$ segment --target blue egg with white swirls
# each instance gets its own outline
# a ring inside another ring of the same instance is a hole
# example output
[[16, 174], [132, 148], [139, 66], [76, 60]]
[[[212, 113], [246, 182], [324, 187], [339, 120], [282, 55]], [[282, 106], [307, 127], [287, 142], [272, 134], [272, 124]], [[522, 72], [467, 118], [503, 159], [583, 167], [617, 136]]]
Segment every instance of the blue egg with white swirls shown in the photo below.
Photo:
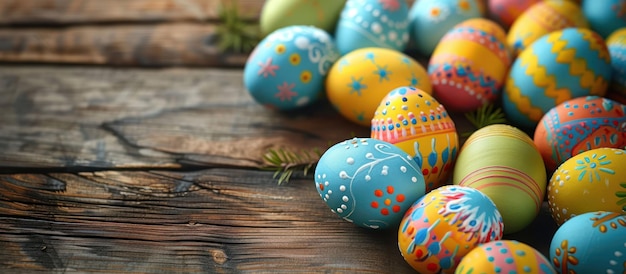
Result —
[[338, 50], [342, 56], [357, 49], [369, 47], [376, 47], [385, 48], [402, 51], [406, 48], [409, 40], [409, 22], [408, 18], [409, 8], [405, 0], [348, 0], [345, 5], [340, 15], [335, 31], [335, 38]]
[[425, 182], [420, 168], [410, 155], [392, 144], [387, 142], [371, 138], [354, 138], [336, 144], [328, 149], [319, 160], [314, 175], [316, 188], [321, 198], [334, 213], [345, 220], [358, 226], [373, 229], [380, 229], [397, 228], [404, 214], [414, 202], [425, 194]]
[[255, 48], [246, 62], [244, 69], [244, 85], [255, 101], [271, 109], [286, 110], [291, 110], [307, 106], [319, 99], [324, 92], [324, 81], [329, 70], [339, 56], [334, 40], [326, 31], [312, 26], [290, 26], [276, 30], [263, 39]]

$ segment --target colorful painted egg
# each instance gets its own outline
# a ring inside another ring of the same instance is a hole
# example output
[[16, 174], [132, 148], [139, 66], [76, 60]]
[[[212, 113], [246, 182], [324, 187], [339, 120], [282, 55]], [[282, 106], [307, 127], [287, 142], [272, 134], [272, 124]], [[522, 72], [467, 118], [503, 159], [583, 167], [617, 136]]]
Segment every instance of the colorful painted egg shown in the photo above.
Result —
[[412, 87], [401, 87], [391, 91], [380, 103], [371, 122], [371, 137], [391, 143], [408, 153], [413, 157], [421, 169], [425, 179], [427, 192], [446, 184], [455, 161], [458, 149], [458, 135], [453, 121], [444, 107], [426, 92]]
[[513, 51], [513, 55], [518, 55], [535, 41], [545, 35], [555, 31], [567, 28], [587, 28], [588, 24], [579, 5], [571, 1], [565, 0], [552, 0], [550, 1], [540, 1], [531, 6], [516, 19], [509, 30], [507, 38], [507, 43]]
[[302, 26], [291, 26], [273, 32], [261, 41], [255, 48], [247, 60], [244, 70], [244, 85], [256, 102], [273, 109], [288, 110], [299, 108], [310, 104], [318, 99], [323, 94], [325, 78], [330, 68], [339, 57], [337, 50], [331, 36], [323, 30], [314, 27]]
[[619, 96], [626, 97], [626, 28], [621, 28], [610, 35], [606, 41], [609, 53], [610, 53], [611, 59], [612, 74], [610, 87], [608, 92]]
[[449, 30], [457, 24], [471, 18], [482, 17], [481, 3], [477, 0], [419, 0], [414, 3], [409, 12], [410, 30], [412, 39], [415, 43], [416, 48], [423, 56], [430, 56], [441, 39], [446, 33]]
[[536, 249], [524, 243], [513, 240], [499, 240], [482, 244], [471, 251], [462, 259], [455, 273], [458, 274], [484, 273], [539, 273], [543, 274], [558, 273], [549, 265], [551, 265], [547, 258]]
[[506, 28], [509, 28], [518, 17], [531, 6], [542, 0], [489, 0], [488, 3], [489, 15]]
[[590, 28], [599, 34], [604, 38], [606, 38], [615, 31], [620, 28], [626, 27], [626, 0], [586, 0], [581, 2], [581, 6], [584, 16], [588, 20]]
[[622, 148], [626, 147], [626, 106], [612, 100], [595, 96], [579, 97], [567, 101], [553, 108], [544, 115], [537, 126], [533, 139], [538, 149], [541, 153], [547, 168], [551, 173], [566, 160], [577, 154], [594, 148], [605, 147]]
[[576, 155], [565, 161], [553, 174], [548, 184], [548, 203], [551, 215], [558, 225], [577, 215], [594, 211], [608, 211], [626, 214], [626, 150], [611, 148], [596, 148]]
[[406, 213], [398, 230], [398, 245], [404, 260], [420, 273], [452, 273], [464, 256], [479, 244], [501, 239], [503, 228], [502, 218], [496, 207], [490, 199], [479, 191], [471, 188], [456, 186], [443, 186], [428, 193], [414, 203]]
[[263, 6], [259, 19], [259, 26], [263, 36], [282, 28], [297, 25], [303, 25], [316, 27], [324, 30], [329, 33], [333, 33], [342, 8], [347, 0], [321, 1], [299, 0], [266, 0]]
[[336, 27], [335, 38], [340, 54], [344, 55], [354, 50], [369, 47], [376, 47], [385, 48], [402, 51], [406, 48], [409, 40], [409, 24], [408, 15], [409, 9], [405, 0], [348, 0], [344, 7]]
[[333, 66], [329, 72], [326, 81], [326, 93], [329, 100], [342, 116], [355, 123], [368, 126], [381, 100], [393, 89], [403, 86], [409, 86], [418, 88], [428, 93], [432, 93], [432, 87], [425, 68], [409, 56], [394, 50], [382, 48], [363, 48], [351, 52], [341, 57]]
[[598, 211], [582, 214], [572, 218], [559, 227], [552, 239], [550, 246], [550, 257], [554, 267], [561, 273], [626, 273], [626, 215], [618, 213]]
[[459, 153], [453, 174], [453, 184], [474, 188], [484, 193], [495, 203], [503, 217], [505, 228], [504, 234], [517, 232], [528, 226], [536, 217], [540, 210], [545, 195], [547, 176], [541, 155], [530, 137], [520, 130], [512, 126], [501, 124], [496, 124], [480, 128], [470, 136], [463, 145]]
[[481, 18], [475, 18], [466, 20], [450, 29], [440, 41], [436, 47], [429, 62], [428, 71], [433, 87], [433, 96], [443, 104], [451, 112], [467, 112], [475, 110], [481, 106], [495, 101], [499, 97], [501, 88], [507, 76], [507, 71], [511, 63], [511, 55], [505, 42], [506, 35], [502, 27], [490, 20]]
[[405, 213], [412, 203], [424, 195], [425, 191], [424, 180], [417, 165], [408, 154], [389, 143], [371, 138], [356, 138], [336, 144], [328, 149], [322, 156], [317, 164], [314, 177], [316, 188], [320, 196], [333, 212], [345, 220], [353, 223], [358, 226], [375, 229], [396, 228]]
[[588, 29], [576, 28], [568, 28], [563, 30], [553, 32], [539, 39], [521, 53], [511, 67], [503, 92], [503, 109], [509, 121], [513, 124], [524, 129], [534, 129], [544, 114], [557, 105], [576, 97], [591, 95], [603, 96], [606, 92], [611, 75], [611, 60], [604, 40], [596, 33]]

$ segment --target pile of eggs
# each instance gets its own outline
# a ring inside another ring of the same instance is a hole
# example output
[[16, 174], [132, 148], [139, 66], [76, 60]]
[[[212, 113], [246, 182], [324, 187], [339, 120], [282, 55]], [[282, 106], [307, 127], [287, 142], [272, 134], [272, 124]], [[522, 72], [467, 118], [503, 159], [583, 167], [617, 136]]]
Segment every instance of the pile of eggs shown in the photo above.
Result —
[[[399, 254], [419, 273], [587, 273], [595, 272], [626, 273], [626, 104], [626, 0], [419, 0], [415, 1], [389, 0], [297, 1], [267, 0], [261, 15], [261, 29], [265, 37], [251, 53], [244, 69], [244, 85], [254, 100], [268, 108], [279, 111], [297, 110], [321, 100], [327, 100], [341, 116], [350, 122], [370, 128], [372, 135], [344, 140], [327, 149], [318, 162], [314, 176], [315, 186], [321, 198], [337, 216], [360, 227], [382, 230], [397, 229]], [[549, 254], [543, 254], [527, 244], [505, 238], [528, 227], [536, 218], [545, 201], [558, 228], [550, 244]], [[486, 105], [500, 106], [508, 123], [488, 125], [475, 131], [464, 141], [460, 139], [451, 114], [473, 112]]]

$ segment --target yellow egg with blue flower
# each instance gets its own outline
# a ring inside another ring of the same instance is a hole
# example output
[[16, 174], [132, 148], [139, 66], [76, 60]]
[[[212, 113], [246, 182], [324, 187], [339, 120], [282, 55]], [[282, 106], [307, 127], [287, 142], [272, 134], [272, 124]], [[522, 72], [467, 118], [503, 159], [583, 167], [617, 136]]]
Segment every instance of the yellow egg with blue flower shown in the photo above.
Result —
[[399, 51], [383, 48], [369, 47], [352, 51], [338, 59], [329, 71], [325, 84], [327, 97], [330, 102], [341, 115], [352, 122], [368, 127], [380, 102], [390, 91], [398, 87], [405, 86], [416, 87], [430, 94], [433, 90], [425, 68], [411, 57]]

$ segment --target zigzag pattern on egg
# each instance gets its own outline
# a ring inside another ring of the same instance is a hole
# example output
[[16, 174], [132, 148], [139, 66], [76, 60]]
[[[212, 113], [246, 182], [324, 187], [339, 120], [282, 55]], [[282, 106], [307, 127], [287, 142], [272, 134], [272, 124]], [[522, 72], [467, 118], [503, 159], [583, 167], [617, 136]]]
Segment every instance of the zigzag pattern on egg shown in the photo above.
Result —
[[518, 111], [523, 114], [528, 116], [531, 119], [535, 120], [539, 120], [543, 116], [543, 112], [540, 108], [533, 106], [533, 105], [529, 97], [522, 94], [521, 90], [518, 87], [513, 79], [509, 78], [507, 82], [505, 88], [509, 97], [511, 102], [515, 102], [515, 105]]
[[[576, 58], [576, 48], [565, 48], [568, 44], [568, 40], [561, 40], [562, 36], [551, 35], [547, 37], [547, 41], [553, 44], [551, 50], [551, 52], [556, 54], [556, 62], [563, 64], [569, 64], [569, 71], [571, 75], [580, 76], [580, 84], [582, 88], [589, 89], [591, 95], [601, 95], [602, 92], [606, 90], [608, 83], [602, 76], [596, 76], [593, 70], [588, 69], [586, 60], [582, 58]], [[610, 60], [607, 49], [601, 45], [597, 43], [592, 32], [579, 32], [583, 35], [582, 38], [589, 43], [591, 49], [598, 52], [600, 57], [610, 63]], [[559, 104], [570, 98], [561, 99], [558, 93], [556, 99], [557, 97], [556, 103]], [[545, 94], [551, 94], [547, 89]]]

